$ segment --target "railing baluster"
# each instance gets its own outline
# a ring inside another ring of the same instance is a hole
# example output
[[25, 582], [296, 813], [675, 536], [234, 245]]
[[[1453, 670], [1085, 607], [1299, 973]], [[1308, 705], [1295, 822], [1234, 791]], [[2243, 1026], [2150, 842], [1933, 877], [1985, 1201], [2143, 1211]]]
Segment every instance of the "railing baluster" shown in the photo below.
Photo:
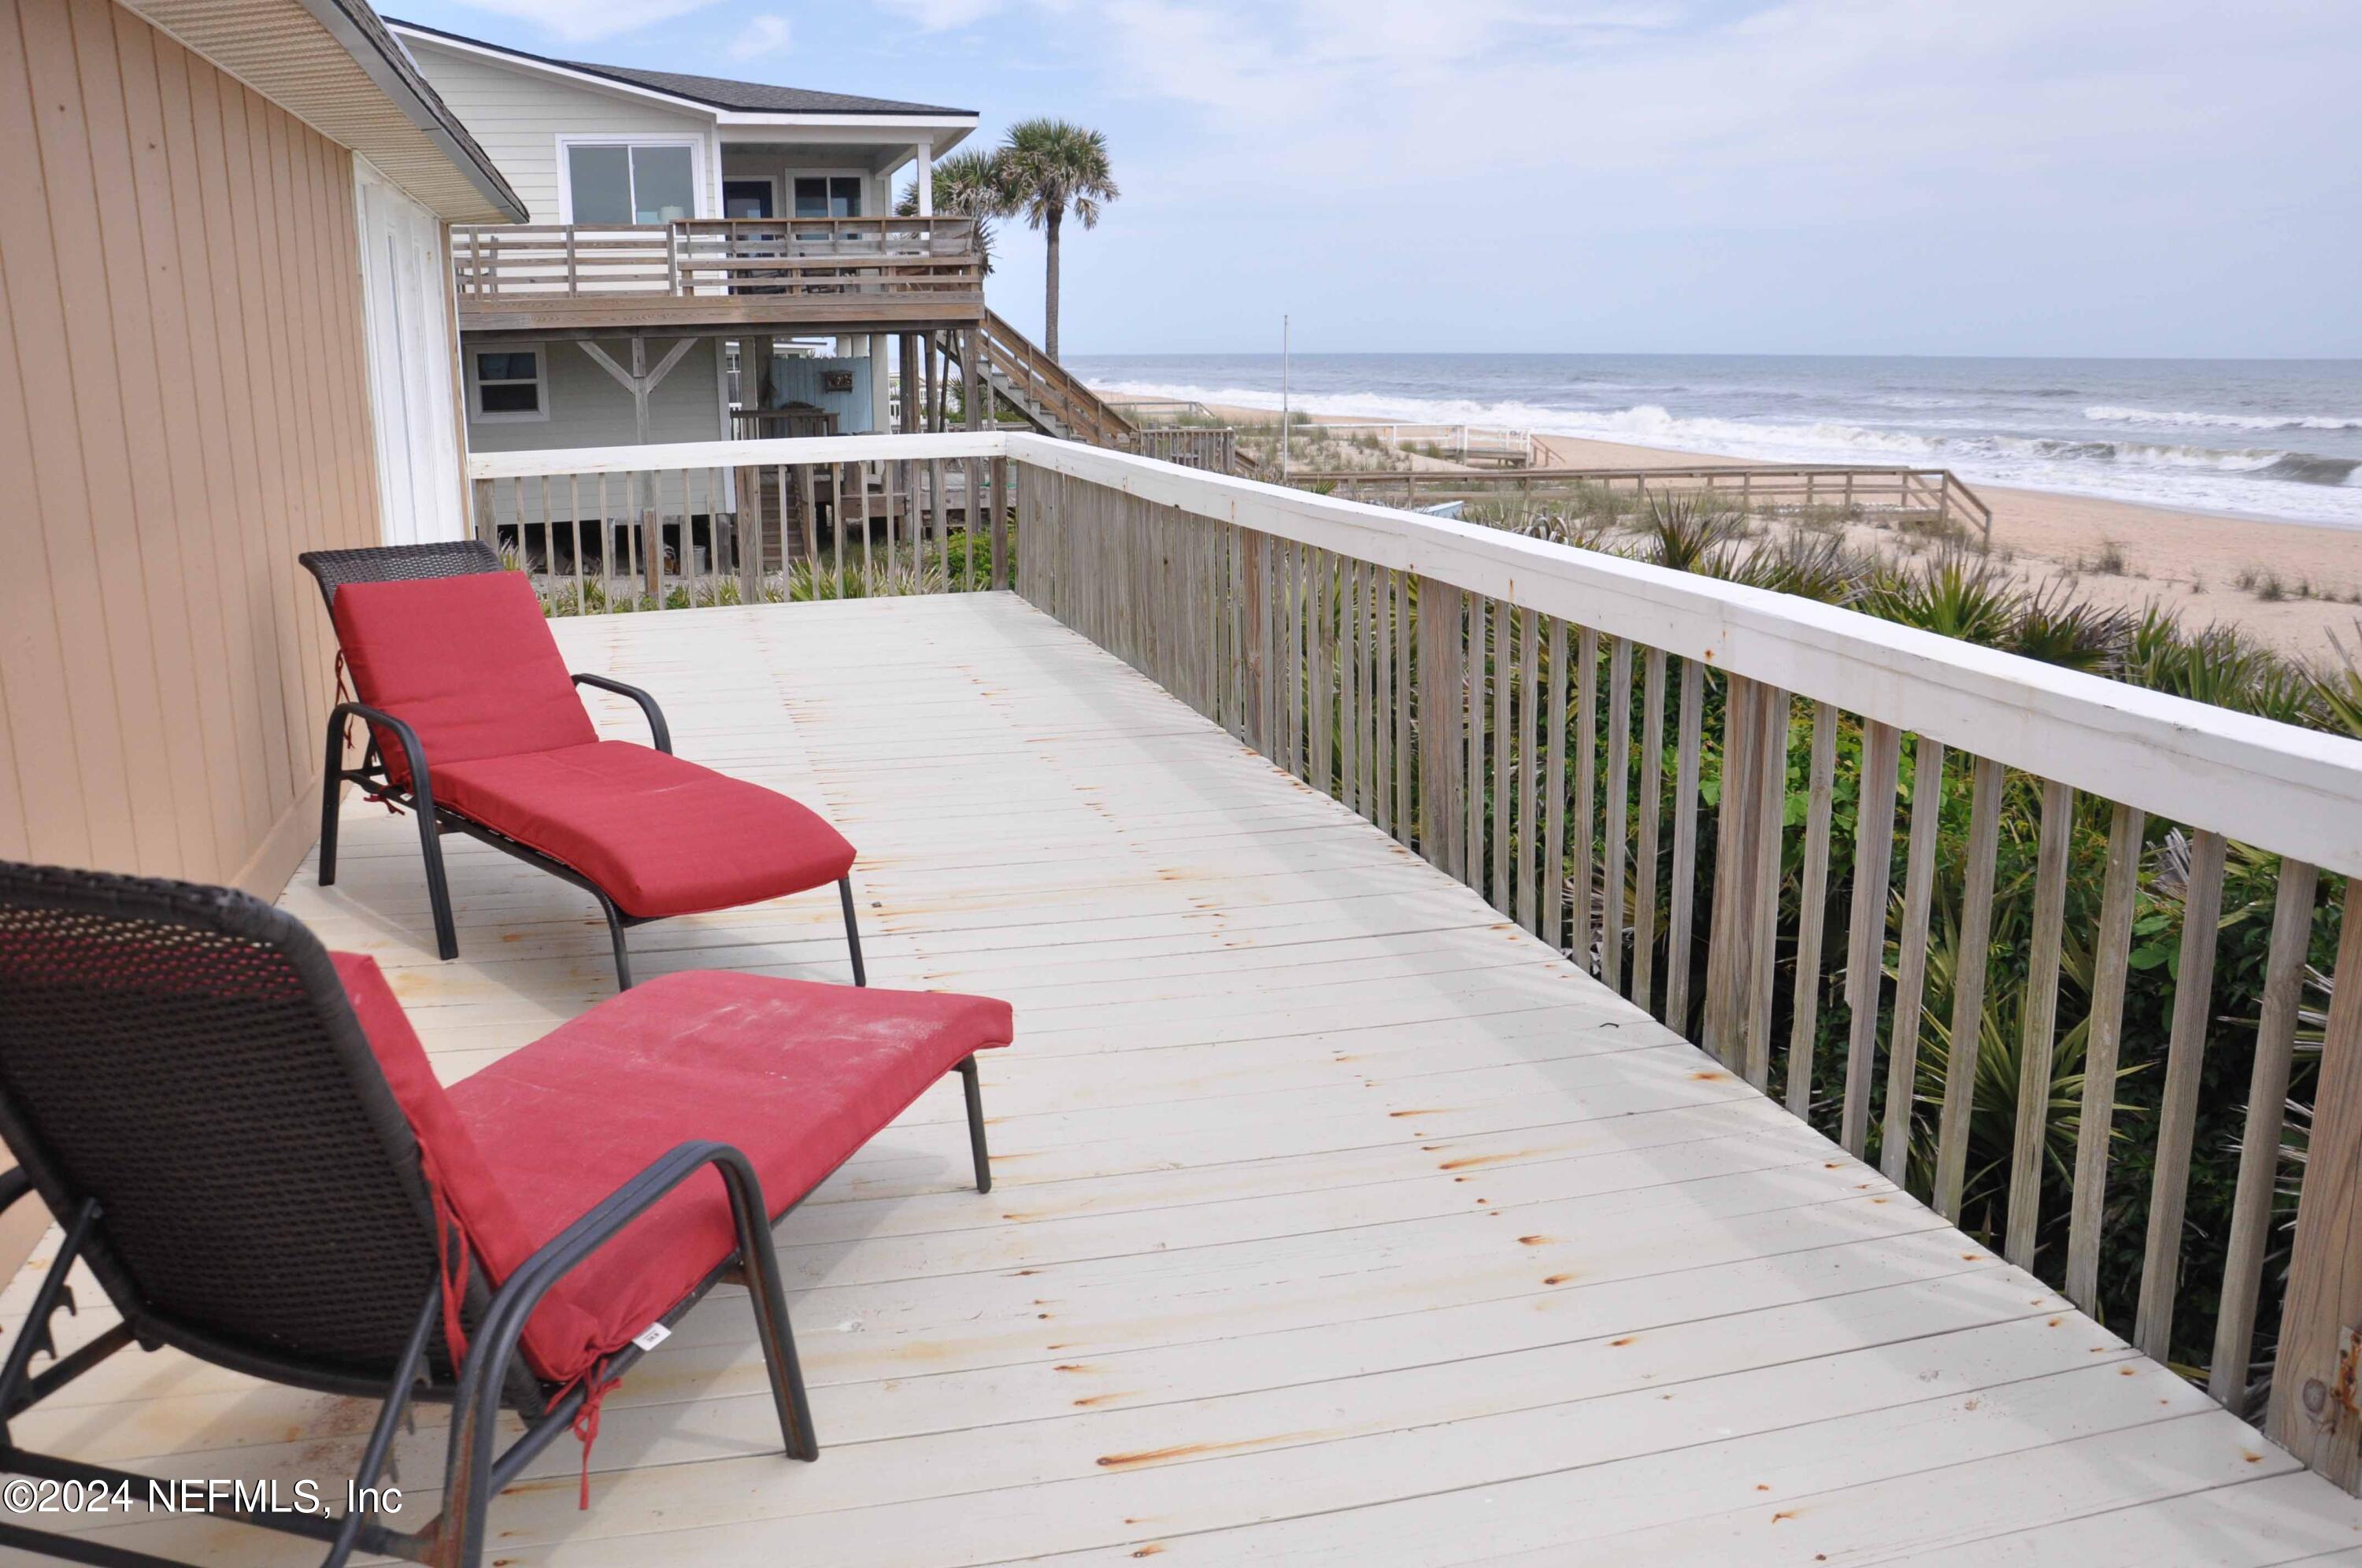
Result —
[[1696, 828], [1705, 690], [1703, 663], [1694, 657], [1683, 658], [1673, 811], [1672, 887], [1669, 925], [1665, 1021], [1678, 1032], [1688, 1036], [1696, 871]]
[[1633, 926], [1635, 933], [1630, 996], [1645, 1010], [1654, 1012], [1655, 937], [1660, 844], [1662, 809], [1662, 756], [1666, 690], [1666, 653], [1651, 646], [1646, 649], [1639, 768], [1638, 855], [1636, 862]]
[[1628, 840], [1632, 663], [1630, 638], [1614, 638], [1608, 679], [1606, 792], [1602, 827], [1604, 850], [1601, 932], [1603, 980], [1611, 991], [1624, 991], [1624, 942]]
[[1513, 694], [1514, 655], [1511, 606], [1506, 599], [1493, 602], [1490, 671], [1492, 775], [1491, 811], [1492, 907], [1509, 917], [1515, 908], [1511, 865], [1512, 795], [1515, 777]]
[[2113, 809], [2099, 931], [2093, 956], [2093, 981], [2084, 1059], [2084, 1088], [2080, 1112], [2064, 1293], [2082, 1309], [2092, 1311], [2097, 1303], [2097, 1274], [2103, 1221], [2124, 1007], [2146, 817], [2139, 809], [2117, 803]]
[[1552, 616], [1549, 622], [1548, 759], [1545, 784], [1546, 817], [1543, 867], [1546, 917], [1544, 938], [1552, 946], [1564, 951], [1569, 940], [1566, 933], [1567, 907], [1568, 801], [1566, 793], [1569, 662], [1568, 627], [1564, 620]]
[[1540, 700], [1540, 616], [1529, 607], [1520, 614], [1521, 637], [1517, 693], [1517, 820], [1515, 830], [1517, 851], [1517, 919], [1520, 928], [1530, 932], [1538, 930], [1539, 911], [1537, 821], [1540, 798], [1542, 733]]
[[1922, 734], [1915, 743], [1904, 915], [1898, 950], [1898, 977], [1889, 1049], [1889, 1069], [1880, 1166], [1889, 1180], [1903, 1186], [1906, 1176], [1915, 1089], [1932, 900], [1947, 756], [1945, 745]]
[[2138, 1349], [2160, 1362], [2169, 1359], [2192, 1146], [2208, 1030], [2224, 872], [2225, 843], [2220, 834], [2201, 830], [2192, 838], [2164, 1088], [2158, 1117], [2158, 1131], [2135, 1336]]
[[1771, 1029], [1776, 982], [1777, 932], [1783, 854], [1786, 764], [1793, 726], [1793, 703], [1789, 693], [1776, 686], [1758, 686], [1760, 737], [1751, 845], [1754, 863], [1749, 886], [1752, 905], [1747, 944], [1747, 985], [1742, 1019], [1742, 1074], [1758, 1090], [1769, 1089]]
[[1382, 832], [1396, 834], [1403, 817], [1403, 774], [1398, 772], [1396, 731], [1407, 720], [1408, 694], [1398, 681], [1396, 671], [1400, 600], [1399, 573], [1380, 566], [1373, 569], [1372, 583], [1375, 598], [1376, 652], [1374, 666], [1378, 685], [1373, 737], [1377, 751], [1373, 773], [1376, 823]]
[[1809, 1119], [1814, 1056], [1817, 1034], [1830, 852], [1838, 717], [1831, 704], [1817, 701], [1813, 707], [1805, 836], [1800, 884], [1799, 927], [1792, 1000], [1792, 1024], [1787, 1064], [1785, 1106], [1799, 1118]]
[[2027, 981], [2021, 1005], [2020, 1066], [2004, 1237], [2004, 1257], [2022, 1267], [2032, 1267], [2049, 1118], [2049, 1093], [2056, 1037], [2056, 1015], [2074, 794], [2065, 784], [2043, 780], [2034, 917]]
[[1848, 1152], [1860, 1158], [1866, 1154], [1889, 896], [1901, 734], [1894, 727], [1867, 720], [1864, 726], [1845, 994], [1849, 1011], [1850, 1032], [1843, 1089], [1840, 1141]]
[[1458, 780], [1462, 756], [1461, 723], [1463, 701], [1461, 590], [1433, 579], [1420, 578], [1418, 584], [1418, 796], [1421, 853], [1436, 867], [1455, 878], [1461, 876], [1464, 840]]
[[1572, 899], [1572, 946], [1575, 962], [1587, 970], [1592, 968], [1595, 898], [1593, 848], [1598, 747], [1595, 684], [1599, 643], [1595, 629], [1579, 627], [1573, 670], [1576, 742], [1571, 761], [1575, 774], [1569, 881]]
[[1301, 778], [1308, 771], [1305, 746], [1307, 690], [1305, 676], [1304, 640], [1305, 547], [1290, 542], [1284, 544], [1286, 624], [1286, 770]]
[[1489, 672], [1487, 602], [1481, 594], [1467, 594], [1463, 631], [1465, 651], [1462, 662], [1462, 710], [1463, 714], [1462, 798], [1462, 878], [1468, 887], [1482, 895], [1485, 890], [1486, 700]]
[[1340, 796], [1349, 812], [1369, 814], [1361, 796], [1361, 561], [1340, 557], [1340, 638], [1341, 659], [1337, 670], [1337, 707], [1340, 711], [1340, 733], [1337, 736], [1337, 775], [1340, 778]]
[[2281, 1165], [2281, 1136], [2318, 881], [2317, 869], [2299, 860], [2281, 861], [2232, 1215], [2232, 1221], [2208, 1391], [2235, 1414], [2244, 1414], [2257, 1310], [2270, 1234], [2273, 1201]]
[[1948, 1039], [1945, 1096], [1939, 1126], [1934, 1206], [1949, 1221], [1959, 1218], [1991, 944], [1991, 922], [1995, 889], [2000, 817], [2006, 783], [2005, 768], [1999, 762], [1979, 756], [1973, 763], [1971, 820], [1968, 843], [1960, 933], [1954, 980], [1954, 1000]]

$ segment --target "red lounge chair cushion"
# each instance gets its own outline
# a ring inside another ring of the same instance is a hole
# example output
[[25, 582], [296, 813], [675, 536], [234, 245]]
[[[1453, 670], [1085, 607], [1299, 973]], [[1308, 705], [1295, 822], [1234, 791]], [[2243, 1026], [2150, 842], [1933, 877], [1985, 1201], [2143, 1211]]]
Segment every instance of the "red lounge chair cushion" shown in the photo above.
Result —
[[[399, 1000], [394, 997], [373, 958], [334, 951], [329, 955], [385, 1079], [420, 1145], [429, 1185], [447, 1206], [495, 1280], [504, 1278], [525, 1262], [547, 1236], [534, 1231], [508, 1198], [499, 1178], [433, 1070]], [[545, 1298], [525, 1336], [529, 1355], [538, 1343], [578, 1344], [597, 1331], [596, 1320], [575, 1309], [561, 1291]]]
[[[673, 973], [623, 993], [445, 1091], [436, 1088], [414, 1037], [370, 959], [337, 958], [374, 1047], [458, 1218], [496, 1280], [675, 1145], [701, 1139], [730, 1143], [749, 1156], [776, 1220], [966, 1055], [1013, 1038], [1009, 1004], [966, 995], [866, 989], [713, 971]], [[555, 1382], [570, 1381], [665, 1315], [735, 1251], [735, 1233], [720, 1176], [701, 1172], [567, 1276], [529, 1321], [523, 1342], [535, 1373]]]
[[437, 801], [579, 871], [631, 915], [654, 918], [741, 906], [831, 883], [848, 874], [856, 854], [850, 843], [817, 814], [784, 795], [637, 744], [609, 741], [431, 767]]
[[[445, 765], [475, 758], [588, 745], [598, 736], [568, 673], [531, 584], [521, 572], [493, 572], [443, 579], [346, 584], [334, 596], [333, 618], [359, 700], [403, 720], [419, 736], [437, 790]], [[391, 736], [380, 736], [389, 771], [397, 783], [408, 782], [407, 761]]]

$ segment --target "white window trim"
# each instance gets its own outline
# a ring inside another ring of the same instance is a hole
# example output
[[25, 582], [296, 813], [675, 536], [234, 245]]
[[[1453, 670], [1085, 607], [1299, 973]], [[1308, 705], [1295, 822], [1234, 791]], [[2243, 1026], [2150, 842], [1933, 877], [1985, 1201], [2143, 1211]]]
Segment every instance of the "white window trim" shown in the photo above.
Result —
[[[469, 420], [481, 423], [544, 423], [551, 419], [549, 358], [545, 342], [534, 341], [469, 345], [464, 355], [467, 381]], [[509, 411], [485, 412], [482, 403], [478, 356], [481, 353], [527, 351], [535, 353], [536, 370], [537, 410], [532, 413]]]
[[691, 150], [691, 181], [697, 209], [690, 216], [698, 218], [712, 218], [719, 193], [718, 182], [709, 182], [706, 171], [707, 138], [700, 135], [646, 134], [558, 134], [556, 138], [559, 223], [573, 225], [569, 149], [575, 146], [686, 147]]
[[776, 173], [730, 173], [725, 170], [720, 178], [723, 189], [724, 209], [726, 213], [726, 186], [730, 183], [766, 182], [770, 186], [774, 222], [786, 215], [782, 211], [784, 194], [781, 174]]
[[[778, 177], [780, 195], [784, 204], [780, 216], [794, 218], [794, 181], [799, 178], [852, 178], [860, 181], [865, 208], [878, 199], [877, 182], [871, 171], [856, 167], [815, 167], [785, 165]], [[890, 217], [891, 190], [889, 186], [885, 202], [888, 211], [884, 213], [864, 211], [863, 218]]]

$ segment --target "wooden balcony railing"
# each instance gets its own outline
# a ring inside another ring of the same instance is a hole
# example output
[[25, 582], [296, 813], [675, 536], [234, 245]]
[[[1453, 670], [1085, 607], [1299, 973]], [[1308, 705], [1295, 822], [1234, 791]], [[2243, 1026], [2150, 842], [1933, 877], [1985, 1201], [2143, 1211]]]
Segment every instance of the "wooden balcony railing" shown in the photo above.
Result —
[[569, 302], [607, 303], [622, 307], [651, 300], [679, 301], [691, 311], [723, 302], [836, 302], [853, 305], [884, 300], [908, 304], [959, 298], [968, 317], [981, 308], [982, 268], [972, 218], [885, 218], [691, 220], [652, 226], [458, 226], [452, 230], [453, 273], [463, 318], [471, 312], [545, 309]]
[[[1205, 472], [1072, 442], [995, 432], [484, 455], [472, 459], [481, 530], [502, 544], [615, 532], [678, 506], [680, 541], [717, 540], [706, 577], [654, 595], [657, 605], [1006, 584], [1453, 878], [1744, 1078], [2092, 1312], [2114, 1311], [2134, 1340], [2350, 1490], [2362, 1470], [2362, 745], [1755, 589], [1471, 525]], [[792, 581], [767, 579], [761, 545], [780, 522], [738, 507], [764, 469], [809, 493], [861, 469], [932, 497], [836, 540]], [[555, 608], [626, 607], [585, 589], [582, 546], [540, 568]], [[2192, 1234], [2192, 1168], [2204, 1161], [2218, 1233]], [[948, 526], [944, 470], [965, 467], [963, 530]], [[2226, 1096], [2238, 1131], [2201, 1144], [2202, 1106], [2219, 1130]], [[2226, 1018], [2217, 978], [2255, 999]], [[2124, 1110], [2132, 1066], [2146, 1098]]]

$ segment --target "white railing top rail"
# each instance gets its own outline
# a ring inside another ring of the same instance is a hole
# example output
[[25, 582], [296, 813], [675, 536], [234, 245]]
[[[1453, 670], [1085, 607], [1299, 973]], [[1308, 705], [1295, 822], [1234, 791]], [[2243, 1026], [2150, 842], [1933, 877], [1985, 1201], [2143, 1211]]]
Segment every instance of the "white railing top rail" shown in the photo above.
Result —
[[1019, 433], [984, 432], [695, 443], [480, 455], [469, 460], [471, 479], [937, 458], [999, 457], [1114, 488], [1142, 499], [1447, 583], [1723, 668], [2103, 797], [2345, 875], [2362, 875], [2362, 744], [2059, 668], [1802, 599], [1462, 523], [1190, 469], [1122, 452]]

